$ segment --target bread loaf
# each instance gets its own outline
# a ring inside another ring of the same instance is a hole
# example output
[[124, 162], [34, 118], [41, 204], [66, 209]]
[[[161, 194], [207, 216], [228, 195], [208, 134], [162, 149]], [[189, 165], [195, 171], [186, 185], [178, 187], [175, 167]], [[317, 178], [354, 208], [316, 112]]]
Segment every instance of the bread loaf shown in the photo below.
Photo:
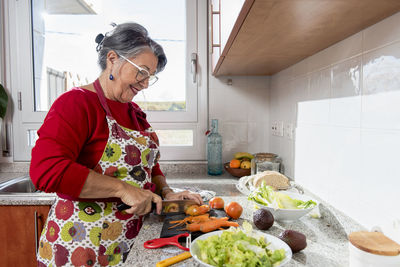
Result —
[[270, 186], [274, 188], [275, 190], [280, 189], [287, 189], [290, 185], [289, 180], [287, 177], [280, 173], [275, 171], [263, 171], [265, 172], [257, 173], [252, 181], [252, 185], [256, 188], [257, 188], [261, 186], [264, 181], [266, 183], [265, 184]]

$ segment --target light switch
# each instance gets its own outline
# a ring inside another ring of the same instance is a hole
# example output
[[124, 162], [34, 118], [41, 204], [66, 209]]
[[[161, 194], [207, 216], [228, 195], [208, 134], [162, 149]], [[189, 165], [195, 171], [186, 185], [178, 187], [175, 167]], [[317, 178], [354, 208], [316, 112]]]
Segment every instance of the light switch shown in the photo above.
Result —
[[285, 137], [292, 140], [294, 135], [294, 128], [292, 123], [285, 123], [284, 126], [284, 130], [283, 128], [284, 133], [284, 137]]

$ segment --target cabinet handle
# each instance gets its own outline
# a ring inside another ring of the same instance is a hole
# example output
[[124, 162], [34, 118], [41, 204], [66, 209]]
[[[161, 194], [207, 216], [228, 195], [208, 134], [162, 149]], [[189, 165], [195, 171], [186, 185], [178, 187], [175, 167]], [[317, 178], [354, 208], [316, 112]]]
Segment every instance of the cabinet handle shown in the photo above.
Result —
[[196, 53], [192, 53], [191, 56], [191, 71], [192, 75], [193, 83], [196, 83], [197, 66], [197, 55]]
[[34, 213], [34, 223], [35, 239], [35, 250], [36, 256], [37, 258], [38, 250], [39, 243], [38, 236], [38, 219], [42, 217], [41, 216], [36, 210]]

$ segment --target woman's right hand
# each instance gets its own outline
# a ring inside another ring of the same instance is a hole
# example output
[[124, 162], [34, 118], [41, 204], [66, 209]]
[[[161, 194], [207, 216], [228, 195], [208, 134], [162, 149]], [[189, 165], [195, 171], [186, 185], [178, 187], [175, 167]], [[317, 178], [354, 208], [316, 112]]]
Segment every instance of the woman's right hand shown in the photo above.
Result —
[[124, 185], [119, 195], [123, 203], [124, 203], [132, 207], [125, 210], [126, 213], [139, 215], [144, 215], [150, 212], [152, 206], [152, 202], [156, 203], [157, 209], [156, 207], [157, 214], [161, 214], [162, 205], [162, 201], [161, 197], [148, 190], [135, 187], [124, 182]]

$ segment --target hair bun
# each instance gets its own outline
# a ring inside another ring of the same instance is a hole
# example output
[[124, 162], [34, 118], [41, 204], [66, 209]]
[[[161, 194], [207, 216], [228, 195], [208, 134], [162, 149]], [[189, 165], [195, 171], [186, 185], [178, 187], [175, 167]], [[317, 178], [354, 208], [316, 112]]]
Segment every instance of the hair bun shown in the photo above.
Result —
[[97, 35], [95, 39], [95, 42], [98, 44], [100, 44], [103, 40], [105, 36], [104, 35], [100, 33], [100, 34]]

